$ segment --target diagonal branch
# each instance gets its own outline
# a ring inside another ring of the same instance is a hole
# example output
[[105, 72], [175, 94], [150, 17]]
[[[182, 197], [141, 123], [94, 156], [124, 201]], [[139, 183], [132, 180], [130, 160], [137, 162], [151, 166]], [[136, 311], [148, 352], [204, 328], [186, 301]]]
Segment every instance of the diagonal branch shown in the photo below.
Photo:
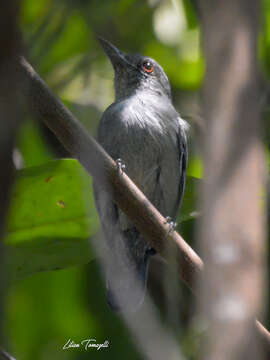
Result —
[[13, 357], [7, 352], [3, 349], [0, 348], [0, 359], [7, 360], [17, 360]]
[[[53, 93], [50, 90], [45, 83], [34, 70], [24, 57], [20, 57], [18, 67], [22, 81], [22, 86], [26, 100], [33, 111], [54, 133], [58, 139], [71, 154], [73, 157], [77, 158], [89, 173], [94, 177], [95, 181], [101, 183], [104, 188], [111, 194], [115, 202], [134, 222], [139, 231], [145, 236], [149, 242], [164, 258], [168, 258], [167, 246], [168, 242], [176, 246], [176, 256], [180, 277], [193, 292], [195, 288], [193, 280], [201, 276], [203, 268], [203, 263], [201, 259], [176, 231], [170, 232], [170, 228], [166, 220], [129, 178], [125, 173], [119, 173], [117, 166], [110, 156], [103, 149], [86, 131], [81, 124]], [[256, 322], [257, 329], [264, 341], [270, 354], [270, 333], [258, 322]]]
[[[45, 83], [38, 75], [24, 58], [20, 59], [20, 67], [23, 72], [24, 78], [24, 86], [26, 98], [34, 112], [39, 116], [54, 133], [58, 139], [71, 154], [74, 157], [78, 159], [85, 168], [94, 178], [98, 182], [112, 195], [115, 202], [134, 222], [139, 231], [143, 234], [159, 253], [166, 256], [166, 245], [165, 238], [168, 238], [168, 233], [170, 228], [166, 220], [148, 200], [144, 195], [129, 178], [125, 173], [119, 173], [118, 169], [115, 163], [112, 159], [96, 141], [88, 134], [81, 124], [63, 104], [54, 96]], [[174, 232], [170, 236], [172, 241], [178, 244], [178, 254], [181, 276], [188, 286], [192, 283], [191, 280], [202, 268], [202, 261], [186, 242], [182, 238], [178, 233]]]

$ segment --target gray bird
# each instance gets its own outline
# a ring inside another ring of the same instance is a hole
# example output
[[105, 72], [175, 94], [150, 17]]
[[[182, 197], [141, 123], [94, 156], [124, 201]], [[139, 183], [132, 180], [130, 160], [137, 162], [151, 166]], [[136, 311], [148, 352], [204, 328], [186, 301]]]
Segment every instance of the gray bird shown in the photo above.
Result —
[[[189, 125], [179, 116], [172, 103], [171, 92], [168, 79], [162, 67], [154, 60], [148, 57], [135, 54], [125, 55], [105, 39], [99, 39], [104, 50], [113, 65], [115, 76], [114, 82], [115, 90], [115, 102], [109, 106], [103, 115], [98, 128], [98, 141], [110, 155], [113, 159], [123, 163], [127, 174], [160, 212], [164, 216], [175, 220], [179, 209], [185, 186], [185, 175], [187, 164], [187, 154], [186, 131]], [[113, 201], [110, 195], [102, 189], [101, 184], [94, 183], [95, 199], [108, 251], [106, 267], [107, 302], [114, 311], [135, 311], [143, 301], [146, 286], [148, 259], [155, 251], [137, 230], [133, 223]]]

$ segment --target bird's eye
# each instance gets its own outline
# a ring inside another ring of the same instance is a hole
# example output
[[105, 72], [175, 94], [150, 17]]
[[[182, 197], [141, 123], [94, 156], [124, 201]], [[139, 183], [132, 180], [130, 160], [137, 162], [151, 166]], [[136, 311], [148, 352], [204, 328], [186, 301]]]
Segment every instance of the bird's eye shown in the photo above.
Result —
[[149, 61], [145, 61], [142, 66], [143, 66], [144, 71], [148, 73], [152, 73], [154, 71], [154, 67], [153, 63]]

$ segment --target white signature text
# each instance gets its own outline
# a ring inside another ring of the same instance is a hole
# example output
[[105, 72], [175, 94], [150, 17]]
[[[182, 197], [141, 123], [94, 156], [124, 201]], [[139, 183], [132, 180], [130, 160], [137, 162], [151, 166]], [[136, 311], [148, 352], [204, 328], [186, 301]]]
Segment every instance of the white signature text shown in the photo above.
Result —
[[100, 350], [102, 348], [108, 348], [109, 346], [109, 341], [107, 340], [103, 341], [105, 342], [101, 344], [97, 344], [96, 341], [96, 339], [92, 338], [90, 339], [85, 339], [78, 343], [77, 343], [70, 339], [64, 344], [63, 349], [63, 350], [73, 348], [78, 348], [82, 347], [86, 350], [88, 350], [90, 348], [95, 348], [98, 350]]

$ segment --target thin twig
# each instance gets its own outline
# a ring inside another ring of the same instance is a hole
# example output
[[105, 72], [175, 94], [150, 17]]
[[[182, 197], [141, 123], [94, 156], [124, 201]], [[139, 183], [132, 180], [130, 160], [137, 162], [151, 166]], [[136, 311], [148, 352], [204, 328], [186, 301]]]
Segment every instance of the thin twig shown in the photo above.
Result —
[[13, 357], [8, 353], [4, 350], [2, 349], [0, 349], [0, 358], [4, 359], [5, 360], [17, 360]]

